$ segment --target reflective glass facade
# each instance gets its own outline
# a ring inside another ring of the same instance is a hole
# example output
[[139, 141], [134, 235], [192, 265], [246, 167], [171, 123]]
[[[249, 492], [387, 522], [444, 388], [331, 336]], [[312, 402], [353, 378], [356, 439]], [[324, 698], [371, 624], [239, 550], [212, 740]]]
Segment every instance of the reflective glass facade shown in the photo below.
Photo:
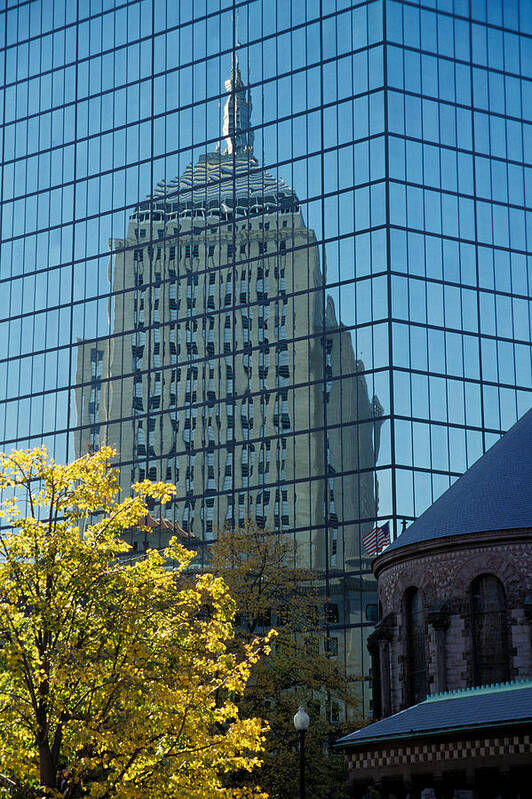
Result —
[[392, 0], [351, 3], [340, 0], [179, 0], [4, 2], [0, 6], [2, 135], [0, 281], [0, 436], [5, 449], [45, 444], [61, 461], [106, 443], [118, 447], [123, 486], [144, 477], [176, 481], [179, 497], [166, 512], [190, 534], [201, 553], [221, 528], [251, 520], [295, 538], [299, 564], [318, 570], [331, 605], [323, 647], [355, 676], [368, 673], [365, 640], [376, 614], [374, 587], [361, 537], [380, 520], [390, 519], [394, 533], [423, 510], [532, 404], [530, 336], [532, 171], [524, 163], [531, 149], [532, 7], [529, 1], [453, 0], [420, 4]]

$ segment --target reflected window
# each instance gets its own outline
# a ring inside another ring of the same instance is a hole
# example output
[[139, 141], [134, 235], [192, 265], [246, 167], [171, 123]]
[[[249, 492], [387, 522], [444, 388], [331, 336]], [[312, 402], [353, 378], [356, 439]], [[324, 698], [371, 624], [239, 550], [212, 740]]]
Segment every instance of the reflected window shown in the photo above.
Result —
[[486, 574], [478, 577], [473, 581], [471, 588], [474, 685], [480, 685], [506, 681], [509, 677], [508, 660], [508, 642], [506, 612], [506, 599], [503, 585], [494, 575]]
[[332, 657], [338, 657], [338, 637], [329, 637], [325, 639], [325, 652], [327, 656]]
[[338, 604], [334, 603], [328, 603], [326, 607], [326, 611], [327, 623], [332, 624], [339, 624], [339, 609]]
[[405, 595], [406, 640], [407, 658], [407, 700], [410, 705], [422, 701], [426, 698], [427, 688], [426, 645], [425, 603], [422, 592], [415, 588], [409, 588]]

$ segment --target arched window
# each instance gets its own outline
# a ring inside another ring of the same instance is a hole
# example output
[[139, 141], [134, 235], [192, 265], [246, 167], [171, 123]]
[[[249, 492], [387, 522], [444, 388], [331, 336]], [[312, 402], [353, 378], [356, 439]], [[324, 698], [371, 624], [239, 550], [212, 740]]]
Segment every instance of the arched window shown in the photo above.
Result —
[[508, 647], [505, 592], [502, 584], [495, 575], [485, 574], [476, 578], [471, 585], [473, 651], [474, 685], [480, 685], [507, 681], [509, 676], [508, 661]]
[[412, 704], [422, 701], [426, 698], [427, 688], [426, 641], [425, 609], [423, 593], [418, 589], [412, 587], [406, 592], [405, 599], [407, 666], [407, 701]]

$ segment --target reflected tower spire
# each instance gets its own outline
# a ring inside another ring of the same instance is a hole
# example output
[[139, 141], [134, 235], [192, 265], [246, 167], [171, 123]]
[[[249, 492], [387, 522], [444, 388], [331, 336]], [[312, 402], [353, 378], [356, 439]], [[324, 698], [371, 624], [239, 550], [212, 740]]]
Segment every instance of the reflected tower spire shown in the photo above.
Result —
[[224, 109], [222, 135], [226, 145], [225, 154], [239, 153], [253, 153], [253, 133], [250, 129], [250, 123], [252, 107], [251, 94], [247, 91], [241, 77], [237, 53], [233, 51], [231, 74], [229, 79], [225, 81], [225, 87], [228, 94]]

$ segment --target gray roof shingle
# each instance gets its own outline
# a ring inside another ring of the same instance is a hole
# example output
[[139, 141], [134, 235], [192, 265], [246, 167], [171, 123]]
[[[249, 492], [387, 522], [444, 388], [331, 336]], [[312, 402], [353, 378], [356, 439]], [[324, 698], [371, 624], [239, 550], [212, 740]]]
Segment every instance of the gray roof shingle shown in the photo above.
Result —
[[532, 410], [530, 410], [467, 471], [387, 548], [385, 553], [411, 544], [444, 537], [477, 532], [532, 528]]
[[420, 703], [356, 731], [336, 741], [338, 746], [358, 746], [390, 739], [400, 739], [416, 737], [424, 737], [463, 730], [532, 723], [532, 680], [491, 686], [485, 686], [433, 696]]

